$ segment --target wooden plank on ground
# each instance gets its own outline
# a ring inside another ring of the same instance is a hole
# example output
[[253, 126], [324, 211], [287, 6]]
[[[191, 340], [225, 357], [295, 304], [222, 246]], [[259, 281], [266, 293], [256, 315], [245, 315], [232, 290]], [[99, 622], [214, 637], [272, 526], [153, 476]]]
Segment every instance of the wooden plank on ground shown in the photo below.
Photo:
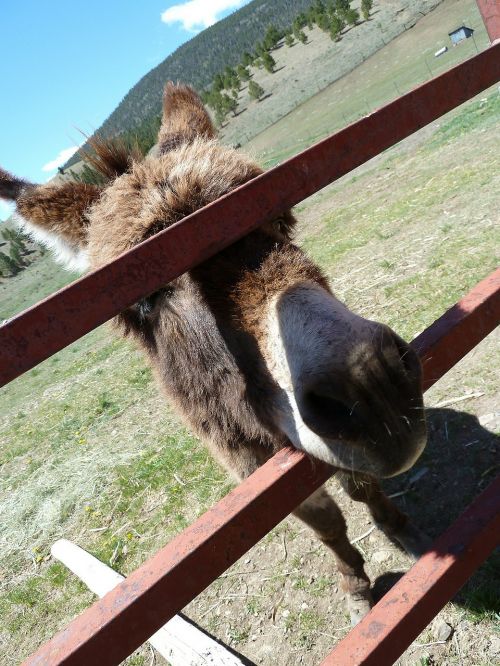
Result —
[[[176, 615], [149, 638], [148, 642], [173, 666], [242, 666], [246, 663], [236, 656], [222, 645], [187, 621]], [[51, 552], [52, 556], [61, 562], [86, 584], [89, 589], [101, 598], [126, 578], [105, 564], [77, 545], [65, 539], [60, 539], [52, 545]]]

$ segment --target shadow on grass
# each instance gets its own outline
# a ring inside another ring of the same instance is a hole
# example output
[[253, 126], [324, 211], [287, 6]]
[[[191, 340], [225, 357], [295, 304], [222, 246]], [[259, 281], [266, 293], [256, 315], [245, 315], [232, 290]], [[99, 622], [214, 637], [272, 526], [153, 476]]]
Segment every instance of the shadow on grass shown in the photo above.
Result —
[[[403, 475], [383, 482], [388, 495], [400, 493], [394, 500], [411, 518], [416, 525], [434, 539], [440, 535], [465, 511], [468, 506], [493, 480], [500, 469], [499, 459], [500, 437], [482, 425], [476, 417], [466, 412], [443, 408], [431, 408], [426, 411], [429, 437], [427, 447], [416, 466]], [[500, 613], [500, 595], [494, 592], [500, 590], [500, 553], [497, 549], [474, 574], [452, 600], [476, 617]], [[373, 594], [377, 602], [406, 572], [387, 572], [374, 581]], [[495, 418], [493, 412], [482, 417], [486, 425]]]

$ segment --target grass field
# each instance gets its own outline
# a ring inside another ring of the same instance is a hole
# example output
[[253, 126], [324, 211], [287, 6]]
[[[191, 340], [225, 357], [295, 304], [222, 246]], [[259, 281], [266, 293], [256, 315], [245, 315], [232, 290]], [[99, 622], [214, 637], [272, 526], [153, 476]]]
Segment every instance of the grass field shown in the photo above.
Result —
[[[242, 87], [238, 99], [237, 116], [229, 116], [221, 131], [222, 140], [230, 144], [239, 143], [243, 144], [283, 117], [320, 90], [357, 68], [360, 64], [403, 32], [408, 30], [426, 14], [433, 15], [435, 7], [440, 5], [443, 0], [414, 0], [410, 3], [397, 0], [374, 0], [370, 20], [361, 20], [355, 27], [347, 27], [342, 33], [340, 41], [332, 41], [329, 34], [316, 27], [310, 30], [306, 27], [304, 31], [307, 37], [306, 45], [297, 42], [291, 47], [281, 46], [272, 52], [276, 65], [274, 73], [268, 73], [265, 69], [251, 68], [252, 78], [263, 87], [265, 94], [260, 102], [250, 101], [246, 84]], [[352, 6], [360, 10], [361, 0], [353, 0]]]
[[[488, 43], [488, 36], [474, 0], [445, 0], [419, 22], [418, 27], [408, 30], [392, 41], [389, 48], [383, 48], [367, 59], [358, 67], [330, 85], [244, 145], [244, 150], [256, 154], [266, 167], [272, 166], [329, 134], [356, 120], [434, 76], [447, 70], [485, 48]], [[475, 30], [474, 39], [465, 40], [437, 59], [433, 55], [439, 48], [450, 43], [447, 33], [462, 20]], [[307, 50], [307, 45], [299, 47]]]
[[[229, 490], [230, 481], [165, 405], [139, 352], [103, 326], [0, 390], [0, 663], [17, 663], [92, 602], [92, 596], [66, 569], [50, 558], [49, 547], [59, 536], [71, 539], [126, 575]], [[337, 294], [359, 313], [386, 322], [410, 340], [499, 263], [500, 155], [493, 138], [500, 130], [500, 95], [493, 89], [298, 206], [299, 241], [327, 272]], [[259, 664], [315, 664], [349, 628], [332, 558], [301, 524], [290, 519], [280, 525], [185, 609], [188, 615]], [[432, 537], [440, 533], [498, 472], [498, 335], [492, 335], [427, 394], [430, 437], [428, 449], [412, 471], [387, 483], [387, 489]], [[405, 654], [401, 665], [463, 664], [493, 666], [499, 659], [499, 560], [493, 556]], [[6, 318], [59, 287], [70, 278], [45, 258], [2, 285], [0, 317]], [[411, 564], [376, 530], [358, 542], [378, 593]], [[372, 526], [367, 513], [344, 498], [333, 481], [328, 485], [347, 515], [351, 537], [361, 536]], [[445, 643], [436, 643], [440, 621], [452, 625], [455, 635]], [[138, 666], [152, 662], [145, 647], [127, 661]], [[308, 116], [312, 133], [325, 130], [319, 114]], [[275, 151], [292, 150], [292, 139], [287, 147], [277, 131]]]

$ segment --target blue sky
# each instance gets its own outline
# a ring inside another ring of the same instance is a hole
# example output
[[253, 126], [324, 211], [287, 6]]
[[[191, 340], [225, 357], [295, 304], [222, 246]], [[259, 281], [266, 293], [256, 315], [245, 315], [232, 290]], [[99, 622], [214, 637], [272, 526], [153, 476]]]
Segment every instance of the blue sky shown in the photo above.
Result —
[[[45, 182], [54, 174], [59, 163], [64, 163], [81, 139], [78, 129], [88, 133], [98, 128], [134, 84], [181, 44], [198, 32], [243, 5], [250, 0], [149, 0], [145, 2], [134, 0], [110, 0], [105, 2], [73, 0], [29, 0], [24, 2], [2, 2], [0, 9], [0, 163], [2, 167], [33, 182]], [[0, 219], [5, 219], [11, 210], [0, 199]]]

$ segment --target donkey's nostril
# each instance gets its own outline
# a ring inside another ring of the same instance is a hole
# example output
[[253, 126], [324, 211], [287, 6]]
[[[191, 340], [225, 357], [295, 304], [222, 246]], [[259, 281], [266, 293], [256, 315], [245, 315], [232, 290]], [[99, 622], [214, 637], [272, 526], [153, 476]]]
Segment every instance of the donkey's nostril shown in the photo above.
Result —
[[299, 409], [305, 424], [318, 435], [330, 438], [350, 438], [358, 436], [360, 432], [359, 418], [356, 409], [357, 403], [349, 405], [338, 399], [327, 390], [310, 390], [304, 393], [299, 403]]
[[397, 349], [399, 357], [407, 374], [412, 378], [420, 378], [420, 362], [416, 353], [405, 341], [396, 334], [391, 331], [393, 341]]

